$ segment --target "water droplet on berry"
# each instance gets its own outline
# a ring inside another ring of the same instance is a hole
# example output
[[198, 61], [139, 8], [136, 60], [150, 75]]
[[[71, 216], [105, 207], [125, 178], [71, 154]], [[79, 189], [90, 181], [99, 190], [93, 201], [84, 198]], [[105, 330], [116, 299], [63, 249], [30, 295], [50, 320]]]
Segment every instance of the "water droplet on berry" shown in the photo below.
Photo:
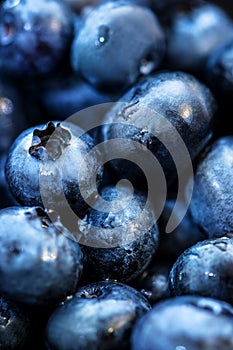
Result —
[[3, 18], [0, 19], [0, 45], [2, 46], [6, 46], [10, 44], [14, 41], [15, 31], [15, 21], [14, 16], [8, 13], [3, 15]]
[[98, 32], [98, 40], [96, 42], [96, 46], [98, 46], [99, 47], [104, 45], [109, 39], [109, 27], [105, 26], [106, 25], [101, 25], [100, 27], [99, 25]]
[[155, 66], [155, 62], [151, 60], [147, 59], [142, 59], [140, 63], [140, 67], [139, 70], [142, 75], [146, 75], [150, 74], [153, 70]]

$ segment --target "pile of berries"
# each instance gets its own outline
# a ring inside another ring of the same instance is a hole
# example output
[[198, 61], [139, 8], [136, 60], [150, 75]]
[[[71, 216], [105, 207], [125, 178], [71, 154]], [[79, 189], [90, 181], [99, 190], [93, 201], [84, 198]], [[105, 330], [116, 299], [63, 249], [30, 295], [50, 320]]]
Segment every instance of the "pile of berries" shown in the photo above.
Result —
[[233, 350], [233, 128], [230, 115], [233, 103], [233, 7], [230, 1], [174, 0], [1, 0], [0, 5], [0, 349], [99, 350], [117, 349], [138, 350]]

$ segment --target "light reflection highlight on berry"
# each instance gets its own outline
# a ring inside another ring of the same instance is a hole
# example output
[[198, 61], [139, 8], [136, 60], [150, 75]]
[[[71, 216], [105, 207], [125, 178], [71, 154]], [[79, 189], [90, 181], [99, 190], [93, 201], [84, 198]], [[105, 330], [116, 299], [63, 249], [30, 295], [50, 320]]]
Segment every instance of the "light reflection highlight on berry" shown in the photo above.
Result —
[[57, 254], [48, 252], [49, 251], [44, 251], [43, 253], [42, 251], [41, 259], [42, 261], [47, 262], [51, 261], [51, 262], [57, 259]]
[[192, 115], [192, 111], [191, 107], [187, 104], [185, 104], [181, 106], [181, 114], [180, 114], [183, 119], [187, 119], [188, 118]]
[[14, 108], [13, 104], [11, 100], [5, 97], [0, 97], [0, 115], [8, 115], [12, 113]]
[[50, 28], [51, 28], [53, 32], [59, 32], [61, 29], [61, 23], [59, 21], [52, 19], [54, 20], [51, 20], [50, 24]]

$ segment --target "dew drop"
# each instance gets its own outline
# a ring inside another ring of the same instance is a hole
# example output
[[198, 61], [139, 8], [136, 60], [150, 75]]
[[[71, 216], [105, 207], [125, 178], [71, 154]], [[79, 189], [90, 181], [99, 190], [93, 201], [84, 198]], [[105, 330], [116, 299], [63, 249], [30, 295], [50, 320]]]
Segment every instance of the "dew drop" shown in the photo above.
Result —
[[8, 14], [3, 15], [3, 18], [0, 19], [0, 44], [1, 46], [5, 46], [9, 45], [14, 41], [15, 31], [14, 16], [8, 13]]
[[110, 30], [108, 26], [102, 25], [100, 27], [99, 25], [98, 32], [98, 38], [96, 42], [96, 46], [100, 47], [101, 46], [102, 46], [108, 42], [109, 38], [109, 32]]
[[150, 74], [153, 70], [155, 66], [155, 62], [153, 60], [147, 59], [142, 59], [140, 63], [140, 65], [139, 70], [142, 75], [146, 75]]

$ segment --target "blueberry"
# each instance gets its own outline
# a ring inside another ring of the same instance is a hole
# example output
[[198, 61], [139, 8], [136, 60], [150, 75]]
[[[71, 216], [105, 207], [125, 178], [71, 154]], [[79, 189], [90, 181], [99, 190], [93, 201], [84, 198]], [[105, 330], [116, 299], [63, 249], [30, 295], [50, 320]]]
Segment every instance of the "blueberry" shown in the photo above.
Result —
[[169, 280], [169, 276], [170, 270], [172, 266], [169, 259], [159, 257], [155, 257], [151, 262], [146, 269], [142, 272], [140, 276], [139, 276], [131, 282], [131, 285], [138, 290], [147, 298], [151, 305], [153, 305], [159, 301], [166, 298], [170, 297], [170, 293], [168, 285]]
[[177, 10], [172, 17], [170, 26], [168, 30], [167, 40], [166, 65], [171, 69], [178, 69], [198, 74], [203, 71], [206, 59], [208, 58], [215, 49], [219, 47], [232, 36], [232, 30], [233, 24], [232, 20], [226, 11], [219, 6], [209, 3], [210, 4], [204, 2], [185, 10]]
[[131, 287], [120, 283], [107, 281], [90, 284], [79, 289], [77, 293], [70, 299], [66, 301], [55, 309], [48, 322], [46, 330], [47, 346], [48, 349], [60, 350], [89, 349], [95, 350], [99, 349], [103, 350], [112, 349], [129, 349], [129, 339], [131, 331], [137, 319], [138, 319], [150, 309], [150, 305], [142, 295], [142, 294]]
[[[148, 265], [157, 251], [159, 235], [155, 215], [152, 206], [146, 204], [146, 196], [140, 192], [135, 192], [131, 198], [131, 190], [126, 185], [118, 185], [117, 189], [112, 185], [101, 189], [100, 196], [95, 205], [95, 207], [88, 210], [83, 219], [79, 224], [73, 235], [77, 234], [77, 237], [87, 261], [84, 267], [84, 277], [89, 281], [97, 281], [103, 279], [110, 279], [122, 282], [126, 282], [131, 280], [140, 274]], [[117, 210], [117, 199], [123, 206]], [[107, 204], [101, 204], [103, 198]]]
[[82, 254], [79, 246], [67, 229], [59, 222], [55, 212], [49, 214], [54, 216], [54, 225], [51, 221], [45, 211], [38, 207], [11, 207], [0, 210], [0, 225], [1, 229], [0, 242], [0, 292], [13, 300], [18, 301], [22, 303], [36, 305], [45, 305], [54, 304], [60, 301], [68, 295], [75, 292], [82, 272]]
[[165, 259], [173, 263], [179, 256], [185, 250], [196, 243], [206, 238], [205, 236], [199, 228], [194, 222], [189, 209], [187, 212], [183, 219], [180, 223], [175, 230], [168, 234], [165, 233], [165, 229], [169, 218], [174, 207], [175, 203], [179, 205], [176, 214], [176, 219], [178, 222], [180, 215], [181, 211], [185, 209], [185, 202], [180, 201], [177, 203], [175, 199], [171, 199], [166, 201], [163, 213], [159, 219], [158, 223], [160, 235], [160, 239], [159, 248], [157, 254], [161, 259]]
[[154, 306], [147, 314], [140, 318], [132, 332], [131, 345], [131, 350], [175, 350], [216, 350], [220, 349], [225, 350], [230, 350], [233, 346], [233, 308], [227, 303], [209, 298], [190, 296], [171, 298], [169, 300], [163, 301]]
[[69, 212], [70, 207], [79, 214], [86, 209], [88, 205], [82, 195], [84, 193], [86, 200], [94, 201], [97, 192], [95, 188], [89, 186], [96, 170], [97, 176], [97, 187], [101, 180], [102, 170], [99, 170], [98, 153], [97, 151], [88, 157], [84, 158], [93, 146], [95, 141], [87, 134], [81, 135], [85, 133], [79, 126], [69, 122], [48, 122], [47, 125], [41, 125], [27, 129], [19, 135], [13, 144], [9, 152], [6, 164], [6, 178], [14, 196], [22, 205], [29, 206], [44, 206], [47, 208], [56, 210], [63, 217], [69, 216]]
[[[184, 170], [187, 166], [185, 159], [181, 154], [184, 148], [183, 142], [184, 142], [192, 160], [196, 157], [210, 140], [212, 136], [212, 131], [211, 122], [217, 107], [214, 97], [209, 88], [199, 81], [195, 76], [180, 71], [159, 72], [147, 78], [136, 84], [125, 94], [120, 99], [106, 115], [104, 120], [103, 137], [105, 141], [113, 139], [120, 139], [117, 148], [120, 155], [119, 159], [115, 159], [111, 163], [117, 173], [140, 186], [143, 184], [144, 180], [136, 167], [127, 165], [125, 159], [129, 160], [133, 159], [140, 160], [143, 165], [143, 169], [148, 169], [155, 185], [156, 174], [153, 173], [151, 161], [151, 153], [155, 155], [162, 167], [168, 182], [170, 185], [176, 178], [177, 171], [176, 168], [178, 164]], [[122, 142], [121, 139], [136, 141], [129, 143], [126, 148], [126, 142]], [[177, 136], [177, 131], [182, 139], [182, 144], [178, 145], [179, 138]], [[109, 153], [109, 146], [106, 142], [106, 153]], [[174, 164], [173, 157], [176, 159], [176, 167]], [[143, 147], [147, 147], [148, 151], [147, 153]]]
[[224, 237], [207, 240], [200, 242], [189, 248], [183, 253], [182, 253], [173, 266], [170, 273], [169, 284], [171, 292], [175, 295], [183, 295], [187, 294], [205, 296], [227, 301], [232, 304], [233, 300], [232, 286], [233, 280], [233, 242], [232, 238]]
[[119, 97], [119, 95], [109, 93], [100, 91], [96, 89], [89, 84], [80, 79], [78, 79], [72, 74], [66, 74], [55, 76], [52, 80], [51, 77], [48, 81], [43, 80], [41, 85], [38, 87], [41, 92], [39, 96], [44, 113], [42, 114], [47, 116], [51, 119], [56, 119], [63, 120], [68, 117], [77, 112], [92, 106], [103, 103], [112, 102], [116, 101]]
[[157, 18], [150, 9], [127, 2], [123, 1], [111, 2], [109, 1], [95, 8], [85, 19], [81, 28], [77, 33], [73, 41], [71, 51], [71, 64], [74, 70], [91, 84], [97, 88], [111, 90], [120, 93], [136, 82], [139, 77], [150, 73], [159, 67], [163, 57], [165, 48], [165, 40], [163, 31], [159, 23]]
[[62, 2], [55, 0], [37, 0], [36, 2], [32, 0], [20, 0], [16, 1], [6, 0], [2, 2], [0, 9], [1, 26], [0, 39], [0, 70], [12, 76], [19, 76], [23, 77], [32, 76], [41, 76], [52, 73], [55, 71], [68, 54], [73, 34], [73, 19], [68, 7]]
[[190, 210], [194, 221], [203, 229], [207, 237], [220, 237], [233, 230], [232, 209], [232, 180], [233, 158], [233, 152], [232, 148], [233, 144], [233, 136], [225, 136], [218, 139], [214, 142], [205, 151], [199, 161], [195, 172], [194, 183], [194, 189], [192, 194], [192, 198], [190, 206]]
[[29, 336], [30, 328], [31, 328], [30, 323], [30, 319], [21, 306], [14, 302], [10, 300], [0, 297], [0, 346], [2, 350], [19, 349], [25, 349], [25, 344]]

